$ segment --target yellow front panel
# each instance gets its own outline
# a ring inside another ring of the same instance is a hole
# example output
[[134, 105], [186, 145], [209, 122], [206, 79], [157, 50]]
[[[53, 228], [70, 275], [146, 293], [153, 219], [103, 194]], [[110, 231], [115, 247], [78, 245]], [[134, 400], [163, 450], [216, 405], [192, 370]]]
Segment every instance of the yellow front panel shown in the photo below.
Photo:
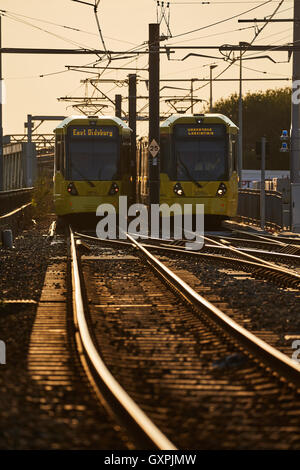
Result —
[[54, 201], [55, 211], [57, 215], [64, 215], [80, 213], [86, 213], [95, 214], [98, 206], [105, 203], [114, 205], [117, 212], [119, 195], [122, 194], [122, 181], [115, 181], [118, 185], [120, 190], [116, 195], [108, 195], [112, 182], [110, 181], [93, 181], [94, 187], [92, 187], [85, 181], [73, 181], [79, 194], [75, 196], [68, 193], [67, 188], [70, 182], [63, 179], [62, 175], [58, 172], [55, 177], [54, 184]]
[[[204, 213], [207, 215], [219, 215], [232, 217], [236, 215], [237, 207], [237, 196], [238, 192], [237, 181], [237, 176], [235, 171], [229, 181], [223, 181], [227, 187], [227, 191], [224, 196], [215, 196], [221, 181], [210, 181], [198, 182], [203, 187], [199, 188], [192, 182], [188, 181], [170, 181], [169, 177], [165, 174], [161, 174], [160, 183], [160, 204], [165, 203], [169, 205], [176, 203], [180, 203], [183, 209], [183, 204], [193, 204], [193, 213], [195, 213], [195, 204], [204, 204]], [[184, 192], [185, 196], [180, 197], [173, 192], [174, 185], [178, 182], [180, 182]]]

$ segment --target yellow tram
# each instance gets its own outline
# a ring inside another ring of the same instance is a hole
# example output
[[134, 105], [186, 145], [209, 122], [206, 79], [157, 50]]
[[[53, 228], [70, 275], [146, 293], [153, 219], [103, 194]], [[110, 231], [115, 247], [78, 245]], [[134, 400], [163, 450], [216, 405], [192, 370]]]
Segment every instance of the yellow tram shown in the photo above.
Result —
[[[195, 203], [204, 204], [204, 213], [207, 220], [219, 225], [223, 219], [236, 215], [238, 198], [238, 185], [236, 147], [238, 128], [230, 119], [221, 114], [210, 114], [182, 115], [173, 115], [163, 122], [160, 127], [160, 204], [166, 203], [170, 206], [178, 202], [183, 208], [183, 204], [192, 204], [195, 210]], [[139, 202], [149, 205], [149, 157], [148, 143], [146, 139], [140, 139], [137, 148], [137, 177], [136, 194]]]
[[113, 205], [118, 212], [118, 195], [130, 195], [132, 191], [132, 179], [130, 172], [131, 129], [119, 118], [106, 116], [70, 116], [62, 121], [54, 130], [55, 136], [54, 192], [54, 204], [56, 214], [60, 217], [82, 214], [96, 215], [96, 210], [99, 205], [105, 203]]

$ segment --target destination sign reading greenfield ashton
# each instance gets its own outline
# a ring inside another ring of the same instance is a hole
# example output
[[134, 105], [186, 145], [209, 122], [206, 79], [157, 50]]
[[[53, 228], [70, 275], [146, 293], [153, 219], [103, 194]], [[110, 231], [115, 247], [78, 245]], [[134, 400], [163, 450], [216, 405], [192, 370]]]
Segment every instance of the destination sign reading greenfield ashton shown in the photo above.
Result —
[[110, 139], [115, 137], [116, 135], [116, 128], [112, 126], [72, 126], [69, 131], [71, 137], [74, 138], [108, 138]]
[[223, 137], [225, 132], [225, 126], [221, 125], [194, 125], [177, 125], [175, 129], [175, 133], [177, 137], [182, 137], [180, 138], [189, 137]]

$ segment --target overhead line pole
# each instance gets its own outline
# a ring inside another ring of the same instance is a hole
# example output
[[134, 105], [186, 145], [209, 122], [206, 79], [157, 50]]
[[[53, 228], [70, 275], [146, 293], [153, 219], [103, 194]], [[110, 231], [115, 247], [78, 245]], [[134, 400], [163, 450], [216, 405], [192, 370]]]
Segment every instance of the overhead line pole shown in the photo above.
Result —
[[[292, 120], [291, 131], [291, 144], [290, 163], [290, 167], [291, 183], [296, 183], [300, 182], [299, 174], [300, 164], [299, 166], [300, 152], [300, 108], [298, 100], [294, 100], [292, 94], [292, 104], [291, 102], [292, 111], [291, 122]], [[293, 76], [292, 74], [293, 87], [298, 88], [300, 83], [300, 52], [295, 51], [293, 54]], [[294, 22], [293, 37], [293, 42], [295, 43], [300, 40], [300, 26], [299, 22]], [[294, 14], [295, 18], [300, 18], [300, 4], [299, 0], [294, 0]]]
[[[300, 177], [299, 173], [300, 167], [300, 109], [299, 98], [295, 99], [294, 93], [292, 93], [292, 99], [291, 108], [292, 112], [291, 119], [291, 141], [290, 164], [291, 197], [290, 205], [291, 223], [291, 231], [300, 232], [299, 219], [300, 200], [296, 198], [296, 184], [300, 182]], [[300, 79], [300, 52], [294, 50], [293, 57], [293, 74], [292, 78], [293, 82], [292, 88], [299, 91]], [[300, 23], [295, 20], [293, 31], [293, 42], [296, 43], [300, 40]], [[299, 0], [294, 0], [294, 18], [300, 18], [300, 4]]]
[[128, 121], [129, 126], [132, 130], [131, 139], [131, 144], [130, 167], [130, 174], [132, 178], [131, 190], [130, 192], [133, 200], [135, 194], [136, 174], [136, 133], [137, 111], [137, 74], [129, 74], [129, 89], [128, 87], [129, 94], [128, 99], [129, 119], [129, 123]]
[[[159, 24], [155, 23], [149, 25], [149, 104], [149, 181], [149, 194], [150, 204], [159, 204], [160, 188], [160, 157], [159, 153], [160, 135], [159, 131], [160, 123], [159, 93], [160, 73], [159, 68], [160, 64], [159, 49]], [[151, 147], [155, 152], [150, 152]], [[158, 146], [158, 154], [156, 152]]]
[[3, 146], [3, 128], [2, 107], [3, 96], [4, 92], [3, 87], [2, 66], [2, 56], [1, 52], [2, 46], [2, 17], [0, 14], [0, 191], [3, 191], [4, 187], [4, 167]]
[[216, 65], [210, 65], [210, 80], [209, 78], [210, 84], [210, 113], [212, 112], [213, 108], [213, 90], [212, 92], [213, 81], [212, 70], [218, 66]]
[[238, 185], [241, 190], [242, 188], [242, 177], [243, 155], [243, 111], [242, 90], [242, 54], [240, 51], [240, 67], [239, 88], [239, 110], [238, 114], [239, 118], [239, 124], [238, 145], [238, 179], [239, 177]]
[[194, 109], [194, 89], [193, 84], [195, 80], [196, 79], [191, 79], [191, 93], [190, 91], [191, 95], [191, 112], [193, 115]]
[[122, 112], [122, 95], [118, 94], [116, 94], [115, 97], [115, 111], [116, 117], [117, 117], [121, 118]]

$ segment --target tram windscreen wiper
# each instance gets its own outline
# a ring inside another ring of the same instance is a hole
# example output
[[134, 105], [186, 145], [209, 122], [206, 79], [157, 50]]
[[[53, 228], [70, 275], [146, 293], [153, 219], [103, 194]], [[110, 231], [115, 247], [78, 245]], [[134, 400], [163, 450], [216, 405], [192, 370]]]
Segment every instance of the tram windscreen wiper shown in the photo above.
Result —
[[202, 188], [202, 185], [196, 180], [194, 178], [191, 174], [189, 170], [186, 165], [182, 162], [181, 158], [178, 155], [178, 160], [181, 165], [185, 171], [185, 172], [188, 177], [198, 188]]
[[73, 168], [83, 179], [85, 181], [92, 187], [95, 187], [95, 184], [84, 176], [83, 174], [74, 163], [75, 162], [71, 161], [71, 164]]

